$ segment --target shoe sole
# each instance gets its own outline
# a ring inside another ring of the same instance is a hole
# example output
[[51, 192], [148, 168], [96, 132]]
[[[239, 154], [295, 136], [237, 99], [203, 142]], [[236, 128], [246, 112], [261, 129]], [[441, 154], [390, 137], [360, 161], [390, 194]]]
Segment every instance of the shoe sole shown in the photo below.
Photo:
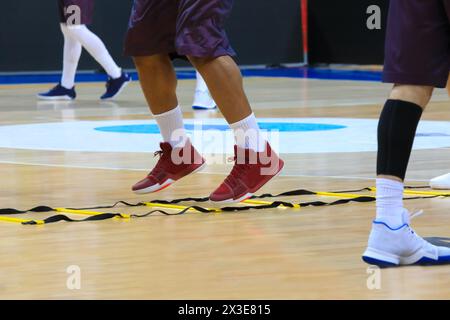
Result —
[[210, 199], [210, 203], [211, 202], [215, 204], [226, 204], [239, 203], [244, 201], [250, 198], [255, 194], [252, 193], [248, 193], [242, 196], [237, 199], [227, 199], [219, 201], [214, 201]]
[[197, 105], [193, 105], [192, 108], [195, 110], [212, 110], [217, 109], [217, 105], [213, 106], [215, 107], [201, 106]]
[[188, 176], [196, 173], [202, 170], [206, 167], [206, 163], [205, 161], [202, 165], [190, 173], [177, 180], [169, 179], [167, 179], [161, 186], [160, 184], [154, 185], [150, 187], [138, 190], [134, 190], [133, 192], [140, 195], [144, 194], [153, 193], [160, 191], [167, 188], [176, 182]]
[[281, 168], [280, 166], [279, 171], [268, 180], [259, 186], [258, 186], [254, 188], [244, 195], [236, 199], [232, 198], [219, 201], [215, 201], [210, 199], [210, 202], [217, 204], [233, 203], [237, 203], [242, 202], [252, 197], [254, 194], [256, 192], [264, 186], [269, 182], [275, 178], [280, 174], [284, 167], [284, 161], [282, 161]]
[[38, 95], [37, 95], [37, 98], [41, 100], [54, 101], [58, 100], [63, 101], [69, 101], [74, 100], [76, 99], [66, 95], [64, 96], [46, 97]]
[[124, 83], [115, 95], [111, 97], [105, 98], [100, 98], [101, 101], [109, 101], [114, 99], [119, 96], [128, 85], [128, 84], [132, 82], [132, 80], [131, 80], [124, 82]]
[[134, 191], [132, 191], [136, 194], [143, 194], [154, 193], [162, 190], [168, 187], [174, 183], [175, 181], [176, 180], [168, 179], [161, 185], [159, 184], [154, 185], [150, 187]]
[[375, 265], [382, 268], [395, 267], [411, 265], [435, 265], [450, 264], [450, 256], [444, 256], [440, 257], [436, 260], [426, 257], [424, 253], [420, 250], [412, 255], [407, 257], [403, 257], [395, 255], [375, 249], [371, 248], [367, 248], [362, 257], [363, 261], [371, 265]]

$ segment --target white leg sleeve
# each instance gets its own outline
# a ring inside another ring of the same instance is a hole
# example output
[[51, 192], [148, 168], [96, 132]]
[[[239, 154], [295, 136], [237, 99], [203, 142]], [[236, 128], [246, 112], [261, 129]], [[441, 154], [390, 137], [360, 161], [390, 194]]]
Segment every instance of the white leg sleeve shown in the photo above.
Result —
[[61, 23], [61, 30], [64, 36], [64, 42], [63, 65], [63, 69], [61, 81], [61, 85], [66, 88], [70, 89], [74, 87], [75, 77], [78, 64], [81, 55], [82, 49], [81, 43], [80, 43], [75, 39], [68, 34], [66, 25]]
[[81, 44], [93, 57], [105, 70], [111, 78], [120, 78], [122, 70], [116, 64], [103, 43], [100, 38], [93, 33], [84, 25], [77, 25], [75, 26], [68, 26], [67, 29], [70, 35], [74, 38], [78, 40]]

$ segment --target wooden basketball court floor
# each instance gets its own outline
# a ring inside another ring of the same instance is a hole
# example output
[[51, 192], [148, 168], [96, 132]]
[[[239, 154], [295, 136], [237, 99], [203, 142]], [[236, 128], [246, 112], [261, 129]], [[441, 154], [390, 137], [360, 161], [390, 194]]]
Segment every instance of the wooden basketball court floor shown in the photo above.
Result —
[[[155, 216], [139, 219], [75, 223], [58, 223], [40, 226], [29, 226], [0, 222], [0, 298], [87, 299], [380, 299], [450, 299], [450, 266], [381, 269], [379, 289], [368, 289], [368, 266], [361, 261], [374, 211], [374, 203], [355, 203], [330, 207], [256, 210], [239, 213], [207, 214], [190, 213], [179, 216]], [[111, 204], [119, 200], [133, 202], [207, 195], [219, 184], [230, 169], [230, 165], [210, 165], [205, 171], [186, 178], [158, 194], [139, 196], [130, 193], [130, 186], [144, 176], [155, 161], [148, 149], [141, 152], [103, 152], [34, 150], [28, 149], [0, 148], [1, 208], [27, 209], [39, 205], [59, 207], [78, 207]], [[390, 86], [373, 82], [313, 80], [280, 78], [246, 78], [246, 87], [256, 115], [261, 118], [327, 117], [332, 118], [376, 119]], [[20, 85], [0, 86], [0, 127], [19, 124], [60, 123], [88, 120], [146, 120], [150, 118], [138, 84], [133, 82], [116, 102], [101, 103], [96, 100], [104, 89], [102, 83], [77, 85], [79, 98], [76, 102], [37, 102], [35, 93], [48, 89], [49, 85]], [[284, 173], [259, 192], [277, 193], [300, 188], [324, 191], [362, 188], [374, 185], [375, 152], [282, 153], [286, 163]], [[416, 231], [423, 236], [450, 237], [450, 200], [443, 198], [407, 201], [408, 208], [425, 209], [425, 214], [413, 221]], [[423, 185], [432, 177], [449, 172], [450, 148], [431, 148], [414, 151], [408, 177], [408, 185]], [[179, 82], [179, 96], [187, 118], [220, 118], [217, 112], [192, 112], [190, 105], [194, 88], [194, 80], [184, 80]], [[430, 107], [424, 116], [425, 120], [450, 121], [450, 105], [446, 92], [439, 90], [436, 94]], [[66, 284], [68, 277], [67, 268], [72, 265], [79, 266], [81, 273], [81, 290], [69, 290]], [[299, 202], [314, 199], [331, 202], [337, 198], [308, 196], [282, 199]], [[120, 213], [145, 213], [150, 208], [119, 208]], [[298, 134], [298, 145], [307, 143], [308, 135]], [[336, 143], [331, 132], [327, 139], [330, 145]], [[35, 219], [47, 214], [31, 214]]]

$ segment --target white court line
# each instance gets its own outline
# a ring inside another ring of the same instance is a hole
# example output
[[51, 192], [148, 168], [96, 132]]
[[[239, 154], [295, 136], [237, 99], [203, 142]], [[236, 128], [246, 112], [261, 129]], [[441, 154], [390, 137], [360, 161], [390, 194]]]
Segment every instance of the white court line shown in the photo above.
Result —
[[[148, 169], [143, 169], [120, 167], [122, 168], [106, 167], [83, 166], [71, 165], [48, 164], [8, 161], [0, 161], [0, 164], [22, 165], [33, 166], [40, 166], [62, 168], [77, 169], [100, 170], [125, 171], [147, 172], [151, 171]], [[376, 179], [371, 177], [351, 176], [337, 176], [315, 175], [289, 174], [282, 174], [279, 176], [290, 177], [320, 178], [342, 179], [349, 180], [374, 180]], [[429, 179], [408, 179], [408, 181], [413, 182], [429, 182]], [[201, 171], [197, 173], [201, 174], [222, 175], [225, 173], [219, 173]]]

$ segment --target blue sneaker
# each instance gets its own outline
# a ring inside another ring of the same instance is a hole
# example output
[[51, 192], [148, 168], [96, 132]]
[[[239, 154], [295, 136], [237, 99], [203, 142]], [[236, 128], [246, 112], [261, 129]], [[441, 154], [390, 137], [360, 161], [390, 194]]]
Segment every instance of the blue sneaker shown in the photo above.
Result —
[[45, 100], [74, 100], [76, 97], [75, 87], [68, 89], [64, 87], [60, 84], [59, 84], [47, 92], [43, 93], [40, 93], [36, 96], [40, 99]]
[[[409, 226], [410, 220], [410, 213], [405, 209], [403, 216], [403, 224], [397, 228], [393, 228], [384, 222], [380, 221], [374, 221], [369, 238], [368, 246], [362, 257], [363, 261], [369, 264], [381, 267], [390, 267], [404, 265], [427, 265], [450, 264], [450, 248], [446, 247], [433, 245], [415, 233], [413, 229]], [[412, 216], [413, 217], [421, 213], [421, 212]]]
[[122, 72], [122, 74], [119, 78], [115, 79], [109, 78], [106, 84], [106, 92], [101, 96], [101, 100], [109, 100], [114, 98], [118, 96], [126, 86], [126, 85], [132, 81], [131, 77], [127, 74]]

